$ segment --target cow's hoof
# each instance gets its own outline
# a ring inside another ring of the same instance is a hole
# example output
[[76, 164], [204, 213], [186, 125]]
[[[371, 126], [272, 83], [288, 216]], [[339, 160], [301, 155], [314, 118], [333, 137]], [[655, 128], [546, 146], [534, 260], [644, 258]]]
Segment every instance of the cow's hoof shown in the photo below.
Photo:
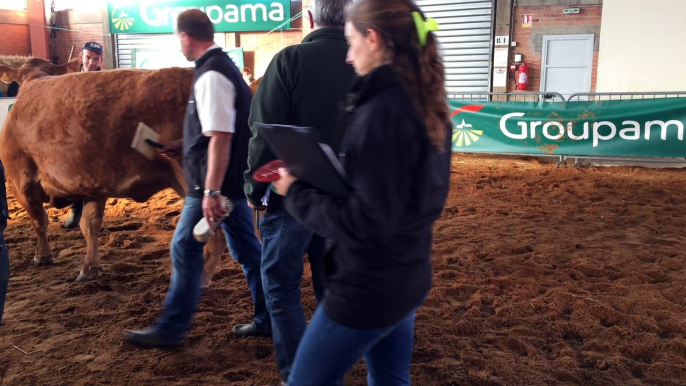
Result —
[[85, 271], [83, 269], [78, 276], [76, 280], [76, 282], [86, 282], [94, 280], [101, 276], [102, 267], [92, 267]]
[[80, 273], [75, 281], [78, 282], [87, 282], [93, 280], [94, 278], [89, 277], [81, 272]]
[[33, 260], [36, 267], [40, 267], [50, 265], [54, 263], [52, 254], [49, 255], [45, 256], [40, 256], [36, 255]]

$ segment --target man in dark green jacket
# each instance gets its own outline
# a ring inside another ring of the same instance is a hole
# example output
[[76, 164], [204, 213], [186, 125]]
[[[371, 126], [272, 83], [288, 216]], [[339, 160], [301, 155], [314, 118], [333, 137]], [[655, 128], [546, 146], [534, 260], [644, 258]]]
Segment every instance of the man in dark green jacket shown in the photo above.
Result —
[[295, 220], [283, 209], [281, 196], [270, 190], [269, 184], [255, 181], [251, 175], [257, 168], [276, 158], [261, 137], [257, 135], [255, 123], [264, 123], [314, 127], [335, 153], [339, 152], [345, 126], [336, 119], [342, 113], [340, 108], [355, 77], [352, 67], [346, 63], [347, 44], [344, 36], [345, 8], [352, 0], [313, 0], [307, 14], [313, 32], [306, 36], [301, 44], [285, 48], [275, 56], [267, 69], [251, 105], [250, 123], [253, 136], [250, 142], [248, 169], [245, 174], [245, 194], [254, 210], [267, 210], [259, 223], [263, 247], [261, 268], [264, 291], [272, 321], [272, 329], [277, 361], [283, 380], [287, 380], [296, 350], [306, 326], [306, 322], [300, 298], [300, 286], [303, 270], [303, 256], [307, 252], [310, 262], [317, 299], [321, 300], [323, 293], [322, 278], [323, 274], [322, 259], [324, 241], [309, 229]]

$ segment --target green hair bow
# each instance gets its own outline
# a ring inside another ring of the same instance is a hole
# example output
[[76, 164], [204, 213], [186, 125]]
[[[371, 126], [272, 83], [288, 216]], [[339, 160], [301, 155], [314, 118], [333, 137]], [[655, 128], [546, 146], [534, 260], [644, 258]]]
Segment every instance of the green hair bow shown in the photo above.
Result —
[[421, 12], [412, 12], [412, 14], [417, 31], [420, 45], [423, 47], [426, 45], [427, 35], [429, 31], [437, 31], [439, 30], [437, 21], [432, 18], [427, 18], [425, 21], [420, 13]]

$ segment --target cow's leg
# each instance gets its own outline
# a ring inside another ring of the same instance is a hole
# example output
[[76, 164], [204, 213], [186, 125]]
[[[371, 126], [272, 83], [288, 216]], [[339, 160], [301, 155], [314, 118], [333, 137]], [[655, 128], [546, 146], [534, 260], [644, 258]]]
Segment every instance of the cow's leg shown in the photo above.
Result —
[[[206, 244], [203, 251], [204, 263], [203, 277], [201, 282], [203, 289], [207, 289], [211, 284], [214, 273], [223, 253], [227, 248], [226, 240], [222, 231], [218, 230]], [[185, 182], [183, 172], [178, 166], [175, 170], [175, 178], [172, 182], [172, 187], [180, 197], [185, 197]]]
[[39, 266], [48, 265], [53, 263], [53, 258], [52, 251], [47, 238], [47, 233], [48, 221], [47, 214], [43, 206], [41, 188], [38, 184], [32, 183], [28, 183], [23, 186], [19, 187], [12, 185], [12, 191], [15, 192], [15, 198], [18, 202], [27, 212], [30, 218], [31, 224], [36, 234], [36, 243], [37, 241], [36, 253], [34, 257], [34, 265]]
[[87, 249], [83, 267], [76, 281], [82, 282], [92, 280], [100, 276], [100, 272], [102, 271], [100, 257], [98, 251], [98, 237], [100, 232], [106, 201], [106, 199], [96, 200], [85, 203], [82, 216], [80, 223], [81, 230], [86, 240]]

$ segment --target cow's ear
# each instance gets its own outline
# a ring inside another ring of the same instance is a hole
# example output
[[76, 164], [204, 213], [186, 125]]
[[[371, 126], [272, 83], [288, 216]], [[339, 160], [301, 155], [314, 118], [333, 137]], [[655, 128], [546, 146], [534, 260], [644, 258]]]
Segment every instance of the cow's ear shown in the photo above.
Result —
[[78, 72], [80, 68], [81, 62], [80, 58], [76, 57], [67, 63], [65, 65], [67, 69], [67, 73], [72, 72]]

